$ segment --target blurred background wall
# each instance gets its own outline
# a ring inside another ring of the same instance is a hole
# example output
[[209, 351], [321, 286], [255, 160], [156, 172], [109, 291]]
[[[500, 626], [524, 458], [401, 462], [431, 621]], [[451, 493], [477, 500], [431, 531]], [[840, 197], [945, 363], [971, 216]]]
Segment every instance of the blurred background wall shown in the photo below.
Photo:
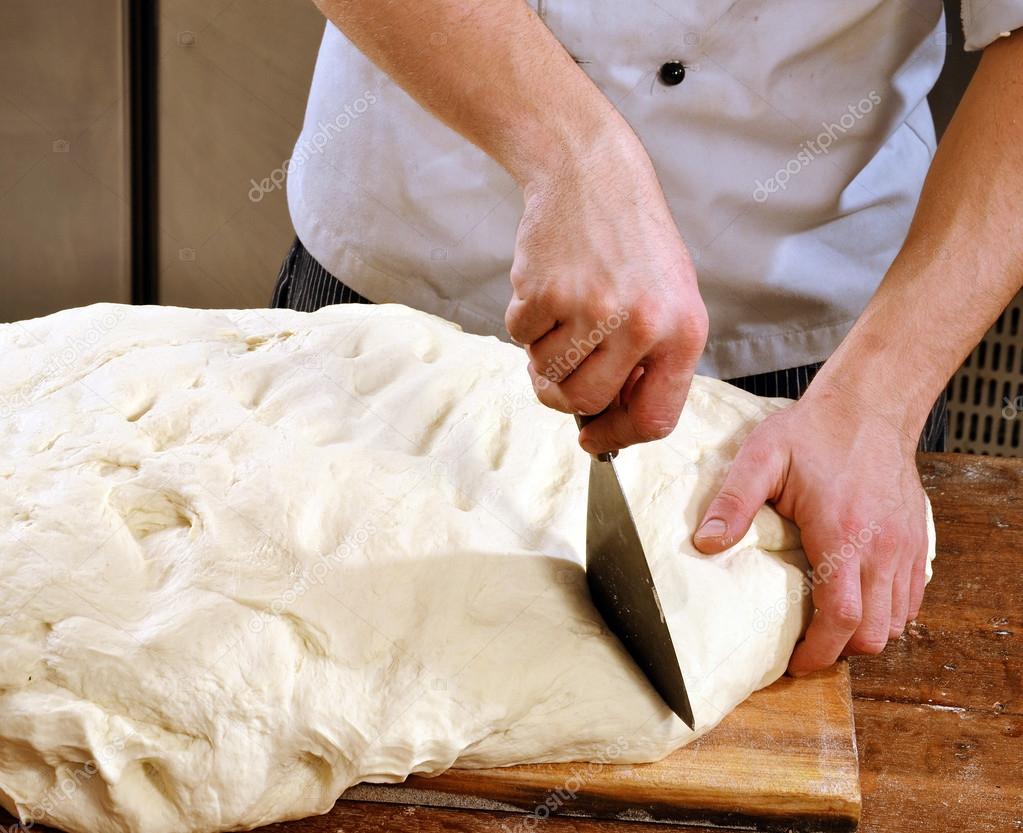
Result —
[[127, 83], [124, 44], [126, 23], [124, 5], [116, 0], [71, 0], [44, 2], [5, 0], [0, 4], [0, 188], [0, 280], [2, 284], [0, 321], [43, 315], [60, 308], [105, 300], [129, 301], [130, 284]]
[[[156, 22], [156, 70], [155, 133], [156, 299], [159, 303], [203, 307], [265, 307], [279, 265], [293, 237], [283, 189], [272, 190], [255, 203], [248, 197], [253, 184], [282, 166], [297, 138], [324, 20], [310, 0], [148, 0]], [[131, 19], [133, 0], [3, 0], [0, 4], [0, 252], [0, 321], [18, 320], [97, 301], [132, 302], [131, 86]]]
[[[324, 22], [311, 0], [4, 0], [0, 5], [0, 280], [0, 321], [12, 321], [98, 301], [145, 301], [193, 307], [265, 307], [281, 261], [293, 236], [283, 188], [253, 192], [253, 184], [280, 171], [300, 130], [309, 83]], [[1016, 299], [950, 384], [951, 448], [985, 453], [1019, 453], [1023, 415], [1023, 301]], [[980, 56], [963, 52], [957, 0], [947, 0], [947, 65], [930, 99], [939, 133], [947, 124]], [[153, 215], [151, 241], [139, 231], [139, 214]], [[139, 56], [140, 30], [156, 33]], [[156, 77], [152, 86], [139, 79], [149, 70]]]
[[325, 21], [310, 0], [161, 0], [159, 24], [159, 196], [160, 254], [159, 301], [165, 304], [204, 307], [260, 307], [268, 304], [278, 268], [294, 236], [282, 187], [250, 199], [253, 184], [278, 171], [291, 154], [302, 124], [306, 98]]

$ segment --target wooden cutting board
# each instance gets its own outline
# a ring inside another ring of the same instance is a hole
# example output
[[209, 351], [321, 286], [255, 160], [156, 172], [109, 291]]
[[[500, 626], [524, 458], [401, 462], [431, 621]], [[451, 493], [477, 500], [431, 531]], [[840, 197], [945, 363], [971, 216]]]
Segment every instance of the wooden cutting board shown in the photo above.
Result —
[[524, 810], [529, 814], [515, 830], [530, 831], [551, 807], [556, 814], [811, 831], [851, 831], [857, 827], [860, 811], [860, 790], [849, 673], [846, 661], [828, 670], [799, 680], [786, 677], [751, 696], [709, 734], [658, 763], [639, 765], [532, 765], [482, 770], [452, 770], [431, 778], [413, 776], [400, 785], [356, 785], [343, 798], [436, 806]]

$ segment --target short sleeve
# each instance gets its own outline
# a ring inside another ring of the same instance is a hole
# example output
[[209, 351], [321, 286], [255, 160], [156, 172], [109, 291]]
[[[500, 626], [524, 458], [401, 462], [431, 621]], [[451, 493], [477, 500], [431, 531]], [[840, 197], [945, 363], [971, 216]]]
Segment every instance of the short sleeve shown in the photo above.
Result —
[[1003, 34], [1023, 26], [1023, 0], [962, 0], [961, 4], [963, 28], [965, 37], [965, 47], [967, 51], [981, 50], [996, 40]]

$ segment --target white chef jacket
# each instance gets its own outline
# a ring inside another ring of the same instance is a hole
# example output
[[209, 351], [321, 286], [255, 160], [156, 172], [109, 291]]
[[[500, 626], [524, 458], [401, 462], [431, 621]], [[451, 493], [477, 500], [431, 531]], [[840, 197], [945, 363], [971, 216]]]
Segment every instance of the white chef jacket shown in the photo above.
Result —
[[[946, 40], [941, 0], [533, 0], [539, 15], [572, 56], [631, 124], [651, 156], [672, 213], [694, 258], [711, 329], [699, 372], [728, 378], [807, 364], [828, 357], [865, 306], [903, 242], [936, 144], [926, 97], [942, 67]], [[507, 337], [502, 318], [511, 294], [509, 277], [515, 234], [523, 207], [520, 190], [500, 166], [422, 108], [328, 23], [319, 54], [302, 132], [288, 166], [287, 198], [296, 232], [309, 253], [330, 272], [374, 302], [399, 301], [455, 321], [470, 331]], [[1023, 26], [1023, 0], [963, 0], [963, 21], [969, 49], [981, 49], [1007, 30]], [[684, 81], [668, 86], [661, 68], [676, 61], [685, 67]]]

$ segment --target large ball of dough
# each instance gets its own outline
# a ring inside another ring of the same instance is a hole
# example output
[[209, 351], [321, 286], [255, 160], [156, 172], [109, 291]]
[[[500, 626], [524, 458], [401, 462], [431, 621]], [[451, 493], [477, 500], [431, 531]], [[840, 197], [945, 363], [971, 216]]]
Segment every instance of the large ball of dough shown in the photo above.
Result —
[[621, 763], [656, 759], [712, 727], [750, 692], [778, 678], [805, 623], [804, 560], [794, 528], [766, 508], [745, 540], [715, 558], [698, 556], [690, 543], [691, 531], [747, 431], [784, 401], [760, 399], [718, 381], [696, 379], [679, 428], [666, 440], [622, 452], [618, 463], [672, 630], [698, 723], [695, 736], [663, 705], [590, 605], [582, 570], [588, 457], [578, 448], [573, 420], [536, 403], [519, 349], [403, 307], [334, 306], [308, 315], [284, 310], [215, 311], [99, 305], [0, 327], [0, 581], [0, 805], [25, 819], [89, 833], [207, 833], [325, 812], [348, 785], [446, 768], [602, 758], [617, 740]]

